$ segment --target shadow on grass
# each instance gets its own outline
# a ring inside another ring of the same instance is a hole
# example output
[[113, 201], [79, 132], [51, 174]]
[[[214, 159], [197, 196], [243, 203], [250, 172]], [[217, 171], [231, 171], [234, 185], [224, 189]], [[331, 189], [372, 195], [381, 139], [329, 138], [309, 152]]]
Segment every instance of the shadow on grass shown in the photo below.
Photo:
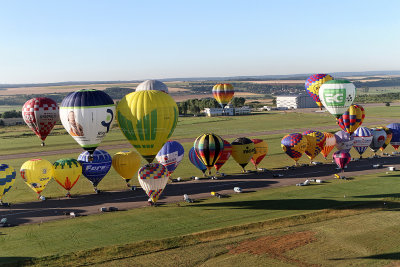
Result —
[[400, 193], [395, 193], [391, 194], [380, 194], [370, 195], [354, 196], [352, 197], [359, 198], [400, 198]]
[[361, 259], [370, 259], [387, 260], [400, 260], [400, 252], [393, 252], [395, 253], [391, 253], [377, 254], [363, 257], [345, 258], [335, 258], [329, 260], [344, 260]]
[[3, 266], [24, 266], [25, 263], [29, 264], [34, 258], [28, 257], [0, 257], [0, 265]]

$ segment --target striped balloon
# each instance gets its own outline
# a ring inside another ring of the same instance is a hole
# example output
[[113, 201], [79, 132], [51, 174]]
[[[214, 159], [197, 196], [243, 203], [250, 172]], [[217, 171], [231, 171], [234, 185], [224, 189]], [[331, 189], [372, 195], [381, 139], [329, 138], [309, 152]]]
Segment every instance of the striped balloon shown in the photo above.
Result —
[[360, 158], [362, 158], [362, 155], [369, 146], [370, 145], [373, 138], [371, 131], [366, 127], [360, 127], [354, 132], [353, 137], [354, 135], [354, 142], [353, 146], [358, 153], [360, 154]]
[[140, 168], [138, 172], [138, 179], [141, 186], [153, 203], [157, 202], [166, 185], [168, 181], [167, 169], [162, 164], [158, 163], [150, 163]]
[[306, 155], [312, 160], [321, 152], [325, 145], [325, 136], [322, 132], [310, 130], [309, 131], [305, 131], [302, 135], [306, 138], [307, 138], [307, 147], [305, 151]]
[[342, 150], [338, 151], [337, 151], [333, 154], [333, 158], [338, 167], [342, 169], [343, 172], [344, 170], [344, 169], [349, 162], [350, 162], [351, 158], [351, 156], [349, 152]]
[[232, 146], [228, 141], [224, 140], [223, 139], [224, 147], [223, 145], [223, 150], [220, 156], [214, 165], [215, 168], [218, 172], [220, 169], [230, 157], [232, 152]]
[[305, 83], [305, 88], [307, 92], [313, 99], [320, 108], [322, 109], [322, 104], [319, 97], [319, 90], [321, 85], [327, 81], [329, 81], [333, 79], [333, 77], [328, 74], [314, 74], [307, 79]]
[[16, 172], [14, 168], [6, 164], [0, 164], [0, 203], [1, 203], [3, 196], [10, 190], [14, 183], [15, 182]]
[[196, 154], [209, 171], [209, 174], [211, 174], [211, 169], [217, 161], [220, 156], [223, 149], [224, 144], [223, 143], [223, 139], [217, 135], [211, 133], [207, 133], [200, 136], [196, 139], [194, 143], [194, 147]]
[[230, 84], [224, 83], [220, 83], [222, 84], [217, 84], [213, 87], [212, 92], [214, 97], [217, 101], [222, 107], [223, 108], [228, 104], [233, 97], [234, 95], [234, 89], [232, 85]]
[[325, 145], [321, 152], [325, 159], [327, 159], [327, 157], [331, 151], [332, 151], [336, 144], [336, 139], [334, 134], [326, 132], [324, 132], [325, 140]]
[[298, 133], [293, 133], [285, 136], [283, 138], [281, 142], [281, 146], [284, 152], [290, 157], [297, 163], [297, 162], [305, 151], [307, 147], [307, 140], [302, 134]]
[[392, 123], [386, 126], [386, 127], [390, 129], [392, 133], [392, 138], [390, 142], [391, 145], [397, 150], [400, 145], [400, 123]]
[[365, 117], [365, 111], [363, 107], [359, 105], [351, 105], [348, 110], [337, 119], [337, 122], [341, 128], [351, 134], [360, 126], [361, 126]]
[[189, 152], [188, 154], [190, 162], [197, 168], [203, 172], [204, 175], [206, 173], [204, 172], [208, 169], [207, 168], [198, 157], [196, 154], [194, 147], [192, 147]]

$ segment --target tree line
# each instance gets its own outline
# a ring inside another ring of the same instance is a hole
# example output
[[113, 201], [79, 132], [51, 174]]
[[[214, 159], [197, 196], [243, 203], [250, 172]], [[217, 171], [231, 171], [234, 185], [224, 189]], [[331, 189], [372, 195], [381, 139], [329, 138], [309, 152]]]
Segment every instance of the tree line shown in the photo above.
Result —
[[[203, 99], [188, 99], [188, 100], [177, 103], [178, 108], [179, 112], [180, 115], [184, 115], [191, 114], [196, 115], [200, 114], [200, 112], [206, 108], [219, 108], [221, 107], [219, 103], [213, 98], [205, 98]], [[245, 104], [246, 99], [242, 97], [233, 97], [230, 103], [231, 106], [237, 107], [241, 107]]]

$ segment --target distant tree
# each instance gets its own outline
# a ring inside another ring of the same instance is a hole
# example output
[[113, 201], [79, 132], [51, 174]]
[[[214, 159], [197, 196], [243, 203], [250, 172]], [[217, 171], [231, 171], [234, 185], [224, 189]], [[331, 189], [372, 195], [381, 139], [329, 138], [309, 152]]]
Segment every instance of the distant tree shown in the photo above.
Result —
[[18, 112], [15, 110], [11, 110], [13, 111], [6, 111], [2, 114], [2, 118], [6, 119], [7, 118], [18, 118], [22, 117], [22, 111], [18, 111]]
[[276, 102], [276, 98], [273, 98], [272, 103], [275, 107], [277, 103]]
[[231, 104], [235, 107], [242, 107], [245, 103], [246, 99], [242, 97], [234, 97], [233, 99], [232, 97]]
[[5, 124], [3, 120], [0, 120], [0, 126], [5, 126]]
[[385, 106], [389, 107], [387, 106], [390, 106], [390, 102], [386, 102], [385, 105]]

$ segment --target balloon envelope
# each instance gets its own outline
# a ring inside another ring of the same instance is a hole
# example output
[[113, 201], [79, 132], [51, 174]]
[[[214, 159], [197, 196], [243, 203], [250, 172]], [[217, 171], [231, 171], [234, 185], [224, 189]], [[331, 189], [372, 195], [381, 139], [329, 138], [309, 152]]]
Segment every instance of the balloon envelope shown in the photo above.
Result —
[[223, 83], [221, 84], [217, 84], [213, 87], [212, 92], [214, 97], [217, 101], [222, 107], [223, 108], [228, 104], [233, 97], [234, 95], [234, 89], [232, 85], [231, 84]]
[[20, 173], [21, 176], [27, 185], [38, 194], [39, 194], [45, 189], [47, 184], [53, 177], [54, 172], [52, 164], [48, 161], [44, 159], [32, 159], [27, 161], [21, 166]]
[[117, 152], [112, 158], [112, 166], [121, 177], [126, 180], [127, 184], [130, 181], [137, 172], [140, 167], [141, 159], [140, 155], [137, 153], [133, 151], [125, 151], [121, 152]]
[[138, 172], [138, 177], [140, 185], [152, 201], [153, 203], [157, 202], [168, 181], [168, 177], [166, 168], [160, 163], [150, 163], [140, 168]]
[[391, 130], [392, 134], [392, 138], [390, 142], [391, 145], [397, 150], [400, 145], [400, 123], [392, 123], [386, 126], [386, 127]]
[[56, 123], [59, 117], [59, 109], [57, 103], [53, 100], [49, 98], [43, 97], [39, 97], [37, 98], [33, 98], [27, 101], [24, 105], [22, 109], [22, 115], [25, 122], [38, 137], [44, 142]]
[[184, 149], [183, 147], [179, 142], [175, 141], [167, 141], [162, 148], [158, 153], [156, 157], [157, 161], [162, 164], [167, 168], [168, 175], [172, 174], [176, 168], [182, 160], [184, 155]]
[[321, 152], [325, 145], [325, 136], [322, 132], [310, 130], [309, 131], [305, 131], [302, 135], [307, 139], [307, 147], [305, 151], [306, 155], [312, 160]]
[[325, 145], [321, 152], [321, 154], [324, 156], [325, 160], [331, 151], [332, 151], [336, 144], [336, 139], [334, 134], [326, 132], [324, 132], [325, 140]]
[[281, 142], [281, 146], [284, 152], [296, 162], [297, 162], [305, 151], [307, 147], [307, 140], [302, 134], [298, 133], [294, 133], [284, 136]]
[[337, 121], [340, 127], [344, 130], [351, 134], [360, 126], [361, 126], [365, 117], [365, 111], [363, 107], [359, 105], [351, 105], [347, 111], [343, 114], [341, 116]]
[[194, 147], [192, 147], [189, 152], [188, 155], [190, 161], [193, 165], [204, 173], [207, 169], [207, 168], [198, 157], [196, 154]]
[[320, 88], [319, 93], [319, 97], [321, 102], [324, 106], [330, 113], [338, 118], [345, 112], [346, 112], [349, 107], [353, 102], [355, 97], [356, 91], [354, 84], [349, 81], [345, 80], [332, 80], [324, 83]]
[[16, 172], [14, 168], [6, 164], [0, 164], [0, 201], [1, 201], [4, 195], [10, 190], [14, 183], [15, 182]]
[[328, 74], [314, 74], [307, 79], [305, 83], [305, 88], [307, 92], [313, 99], [320, 108], [322, 108], [322, 104], [320, 100], [319, 95], [320, 86], [324, 83], [333, 79], [333, 77]]
[[223, 150], [224, 145], [223, 143], [223, 139], [217, 135], [211, 133], [207, 134], [204, 134], [196, 138], [193, 146], [195, 150], [196, 154], [205, 166], [206, 166], [210, 174], [212, 168], [220, 156]]
[[54, 165], [54, 178], [57, 182], [59, 184], [65, 189], [69, 192], [77, 182], [79, 179], [82, 173], [82, 167], [81, 165], [76, 159], [72, 158], [63, 158], [65, 159], [60, 159], [55, 162], [54, 161], [53, 167]]
[[361, 156], [369, 146], [371, 143], [373, 138], [372, 135], [371, 131], [368, 128], [360, 126], [353, 134], [354, 140], [353, 148], [354, 146], [354, 148], [360, 155]]
[[131, 93], [127, 95], [118, 103], [117, 110], [117, 118], [119, 126], [122, 132], [131, 144], [149, 163], [153, 161], [156, 155], [173, 133], [178, 120], [178, 108], [171, 96], [163, 92], [154, 90], [145, 90]]
[[249, 139], [245, 137], [235, 139], [231, 144], [232, 146], [232, 156], [237, 163], [242, 167], [244, 172], [244, 170], [245, 166], [249, 163], [255, 152], [255, 150], [254, 143]]
[[91, 161], [89, 152], [85, 151], [79, 155], [78, 160], [82, 166], [82, 174], [92, 183], [95, 188], [109, 171], [112, 165], [112, 159], [110, 155], [106, 151], [97, 149], [92, 154], [93, 159]]
[[262, 161], [268, 152], [268, 146], [266, 142], [264, 140], [260, 139], [251, 139], [251, 140], [254, 144], [255, 149], [255, 153], [253, 155], [251, 159], [251, 161], [256, 168], [257, 168], [258, 164]]
[[333, 158], [338, 167], [344, 170], [345, 166], [350, 162], [351, 158], [351, 156], [349, 152], [341, 150], [342, 151], [337, 151], [333, 154]]
[[382, 127], [376, 127], [379, 129], [383, 129], [386, 133], [387, 136], [384, 143], [381, 147], [380, 150], [383, 151], [387, 146], [388, 145], [390, 144], [392, 137], [392, 131], [388, 128], [384, 126]]
[[170, 92], [168, 90], [168, 88], [163, 82], [156, 80], [146, 80], [138, 85], [135, 91], [137, 92], [139, 91], [154, 90], [161, 91], [166, 93]]
[[352, 147], [353, 147], [354, 141], [354, 137], [348, 133], [342, 130], [335, 133], [336, 142], [336, 146], [337, 150], [341, 151], [341, 150], [349, 152]]
[[60, 118], [63, 125], [66, 130], [83, 149], [87, 150], [91, 154], [99, 145], [106, 134], [109, 130], [114, 117], [115, 110], [115, 106], [113, 101], [109, 95], [102, 91], [92, 89], [88, 90], [81, 90], [68, 94], [63, 100], [60, 106]]
[[373, 136], [370, 146], [371, 150], [376, 153], [385, 143], [387, 136], [387, 135], [384, 129], [380, 128], [373, 128], [369, 130], [371, 130], [372, 138]]
[[232, 150], [232, 146], [228, 141], [224, 140], [223, 141], [223, 151], [222, 151], [220, 156], [216, 162], [215, 162], [214, 166], [217, 171], [219, 171], [221, 167], [222, 167], [229, 158], [231, 156]]

